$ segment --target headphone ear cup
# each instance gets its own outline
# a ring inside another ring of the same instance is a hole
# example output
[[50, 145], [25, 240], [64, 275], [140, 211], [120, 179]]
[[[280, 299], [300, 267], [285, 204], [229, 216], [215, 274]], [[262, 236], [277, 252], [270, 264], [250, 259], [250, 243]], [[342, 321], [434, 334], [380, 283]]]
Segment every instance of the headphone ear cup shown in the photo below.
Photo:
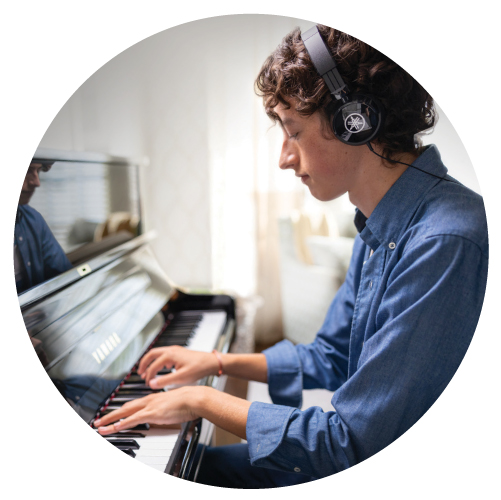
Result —
[[383, 108], [378, 100], [370, 96], [356, 94], [351, 97], [350, 101], [341, 105], [336, 111], [332, 120], [332, 128], [337, 138], [344, 143], [351, 145], [363, 145], [375, 139], [378, 134], [381, 130], [383, 119]]

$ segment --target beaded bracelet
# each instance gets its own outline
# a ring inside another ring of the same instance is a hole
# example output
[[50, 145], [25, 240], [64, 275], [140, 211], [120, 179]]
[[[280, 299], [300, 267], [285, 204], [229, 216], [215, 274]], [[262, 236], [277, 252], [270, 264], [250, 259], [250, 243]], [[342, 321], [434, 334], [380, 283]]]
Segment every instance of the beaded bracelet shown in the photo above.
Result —
[[212, 352], [216, 357], [218, 362], [219, 366], [218, 376], [221, 376], [223, 373], [222, 360], [220, 354], [217, 350], [214, 349]]

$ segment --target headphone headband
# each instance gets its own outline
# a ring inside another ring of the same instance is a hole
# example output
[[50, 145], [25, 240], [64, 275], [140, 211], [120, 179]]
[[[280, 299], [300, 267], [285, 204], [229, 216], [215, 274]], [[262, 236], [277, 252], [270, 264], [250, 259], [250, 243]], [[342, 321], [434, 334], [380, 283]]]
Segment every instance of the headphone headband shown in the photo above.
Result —
[[[346, 100], [347, 87], [338, 70], [337, 65], [328, 48], [322, 38], [317, 26], [315, 26], [301, 35], [302, 40], [316, 70], [324, 80], [330, 91], [337, 100]], [[340, 93], [345, 89], [344, 96]]]

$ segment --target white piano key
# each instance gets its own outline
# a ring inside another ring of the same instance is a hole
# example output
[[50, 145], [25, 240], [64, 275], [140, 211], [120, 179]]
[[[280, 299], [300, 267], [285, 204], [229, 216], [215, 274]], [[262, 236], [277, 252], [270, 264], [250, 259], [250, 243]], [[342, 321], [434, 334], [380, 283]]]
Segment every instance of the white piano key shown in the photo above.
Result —
[[152, 428], [148, 431], [143, 431], [144, 437], [135, 439], [139, 446], [139, 450], [135, 450], [136, 455], [135, 459], [144, 464], [158, 468], [164, 471], [167, 464], [174, 449], [180, 433], [179, 429], [168, 429]]
[[216, 346], [220, 335], [225, 325], [227, 316], [226, 312], [222, 311], [209, 311], [203, 313], [201, 321], [197, 326], [193, 335], [190, 339], [187, 346], [187, 349], [207, 352], [211, 352]]
[[[148, 450], [163, 450], [167, 448], [169, 448], [164, 442], [160, 441], [156, 441], [153, 439], [148, 439], [147, 442]], [[170, 449], [174, 447], [176, 441], [173, 441], [172, 446], [170, 446]], [[136, 441], [138, 441], [137, 439], [136, 437]], [[138, 444], [140, 444], [139, 441]]]

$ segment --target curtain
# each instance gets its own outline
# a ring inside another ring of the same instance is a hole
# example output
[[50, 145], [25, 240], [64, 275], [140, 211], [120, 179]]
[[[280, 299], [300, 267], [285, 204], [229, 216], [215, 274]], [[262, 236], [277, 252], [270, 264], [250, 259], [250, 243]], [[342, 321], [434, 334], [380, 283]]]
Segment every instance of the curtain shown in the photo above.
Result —
[[[230, 24], [226, 18], [212, 19], [213, 29], [225, 35], [211, 40], [212, 51], [208, 56], [208, 114], [211, 118], [209, 134], [209, 148], [211, 204], [211, 222], [213, 266], [213, 282], [216, 289], [230, 290], [241, 296], [256, 295], [262, 299], [256, 318], [256, 342], [270, 344], [282, 338], [278, 233], [278, 217], [302, 205], [305, 190], [291, 172], [280, 172], [278, 165], [282, 134], [278, 126], [274, 126], [263, 110], [262, 100], [254, 93], [254, 81], [264, 61], [286, 34], [302, 22], [294, 19], [271, 16], [233, 16]], [[306, 30], [310, 25], [300, 27]], [[231, 45], [227, 40], [235, 40]]]

